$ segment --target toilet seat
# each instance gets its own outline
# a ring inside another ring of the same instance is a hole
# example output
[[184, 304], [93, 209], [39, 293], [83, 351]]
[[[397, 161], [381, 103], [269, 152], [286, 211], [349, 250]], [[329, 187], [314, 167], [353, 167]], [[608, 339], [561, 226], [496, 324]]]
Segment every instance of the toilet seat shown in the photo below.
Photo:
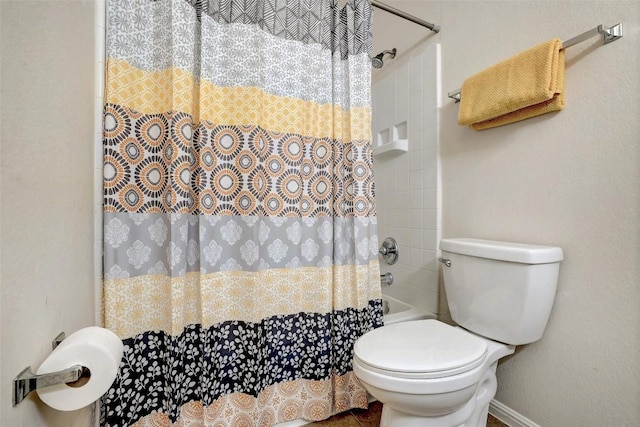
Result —
[[393, 324], [371, 331], [357, 340], [354, 349], [354, 358], [366, 369], [390, 377], [410, 379], [425, 379], [449, 377], [467, 372], [481, 365], [487, 357], [487, 342], [463, 330], [432, 319]]

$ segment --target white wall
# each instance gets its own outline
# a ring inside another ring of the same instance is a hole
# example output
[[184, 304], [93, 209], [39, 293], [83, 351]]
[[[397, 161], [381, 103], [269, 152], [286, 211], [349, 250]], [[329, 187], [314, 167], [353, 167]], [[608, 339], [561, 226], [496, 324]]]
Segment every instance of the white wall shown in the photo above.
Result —
[[[389, 3], [443, 26], [437, 38], [442, 48], [443, 93], [459, 88], [465, 78], [497, 62], [549, 38], [569, 39], [602, 23], [612, 25], [623, 20], [626, 32], [622, 39], [603, 47], [597, 37], [567, 50], [566, 110], [497, 129], [475, 132], [456, 125], [458, 107], [446, 98], [441, 111], [441, 154], [443, 205], [443, 237], [472, 237], [560, 245], [565, 252], [555, 304], [547, 330], [539, 342], [523, 347], [499, 365], [497, 400], [542, 426], [636, 426], [640, 417], [640, 125], [640, 2], [490, 1], [451, 2], [405, 1]], [[374, 37], [394, 44], [394, 36], [411, 45], [397, 25], [376, 25]]]
[[93, 181], [94, 141], [94, 1], [1, 1], [0, 5], [1, 25], [1, 101], [1, 214], [0, 273], [1, 349], [0, 426], [35, 426], [84, 427], [91, 425], [92, 408], [66, 413], [52, 411], [33, 394], [14, 409], [11, 405], [11, 380], [29, 364], [35, 370], [51, 351], [51, 340], [61, 331], [71, 332], [94, 323], [94, 250]]
[[[381, 245], [384, 238], [393, 237], [398, 243], [400, 255], [396, 264], [389, 267], [381, 258], [381, 273], [392, 272], [395, 281], [391, 286], [383, 288], [383, 292], [404, 301], [409, 301], [419, 309], [437, 314], [438, 306], [438, 269], [436, 257], [440, 233], [438, 146], [439, 69], [440, 65], [439, 45], [424, 42], [395, 60], [386, 60], [372, 87], [372, 123], [374, 154], [374, 171], [376, 182], [376, 198], [378, 218], [378, 232]], [[408, 140], [408, 152], [392, 152], [376, 155], [376, 151], [394, 140], [393, 133], [399, 138]]]

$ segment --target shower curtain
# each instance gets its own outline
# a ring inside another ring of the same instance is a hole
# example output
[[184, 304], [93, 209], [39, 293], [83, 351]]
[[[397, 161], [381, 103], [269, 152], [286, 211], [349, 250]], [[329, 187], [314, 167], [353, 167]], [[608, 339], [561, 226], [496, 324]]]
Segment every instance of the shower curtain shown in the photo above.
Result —
[[350, 0], [343, 7], [335, 0], [108, 0], [107, 63], [104, 116], [104, 324], [123, 339], [125, 350], [116, 381], [102, 399], [101, 424], [109, 426], [264, 426], [299, 418], [319, 420], [352, 407], [367, 407], [367, 395], [352, 373], [352, 346], [357, 337], [382, 324], [370, 131], [370, 0]]

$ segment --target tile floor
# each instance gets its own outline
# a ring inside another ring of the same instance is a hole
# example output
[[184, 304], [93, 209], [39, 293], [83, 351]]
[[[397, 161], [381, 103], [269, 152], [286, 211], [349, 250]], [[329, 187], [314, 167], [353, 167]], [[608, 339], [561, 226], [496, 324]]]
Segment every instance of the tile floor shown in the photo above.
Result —
[[[361, 409], [354, 409], [334, 416], [326, 420], [318, 422], [314, 422], [306, 425], [307, 426], [347, 427], [377, 427], [379, 426], [382, 404], [378, 402], [372, 402], [367, 410]], [[487, 427], [509, 427], [489, 414], [489, 416], [487, 422]]]

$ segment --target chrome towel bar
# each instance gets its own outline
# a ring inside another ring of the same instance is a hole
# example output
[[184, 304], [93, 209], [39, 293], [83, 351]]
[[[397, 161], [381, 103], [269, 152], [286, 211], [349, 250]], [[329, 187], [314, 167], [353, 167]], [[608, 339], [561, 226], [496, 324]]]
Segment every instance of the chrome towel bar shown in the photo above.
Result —
[[[574, 45], [582, 42], [599, 34], [602, 34], [602, 43], [607, 44], [621, 38], [623, 34], [623, 26], [621, 22], [611, 27], [606, 28], [603, 24], [598, 25], [597, 27], [563, 42], [563, 50]], [[461, 89], [456, 90], [448, 93], [448, 97], [452, 99], [457, 103], [461, 101]]]

